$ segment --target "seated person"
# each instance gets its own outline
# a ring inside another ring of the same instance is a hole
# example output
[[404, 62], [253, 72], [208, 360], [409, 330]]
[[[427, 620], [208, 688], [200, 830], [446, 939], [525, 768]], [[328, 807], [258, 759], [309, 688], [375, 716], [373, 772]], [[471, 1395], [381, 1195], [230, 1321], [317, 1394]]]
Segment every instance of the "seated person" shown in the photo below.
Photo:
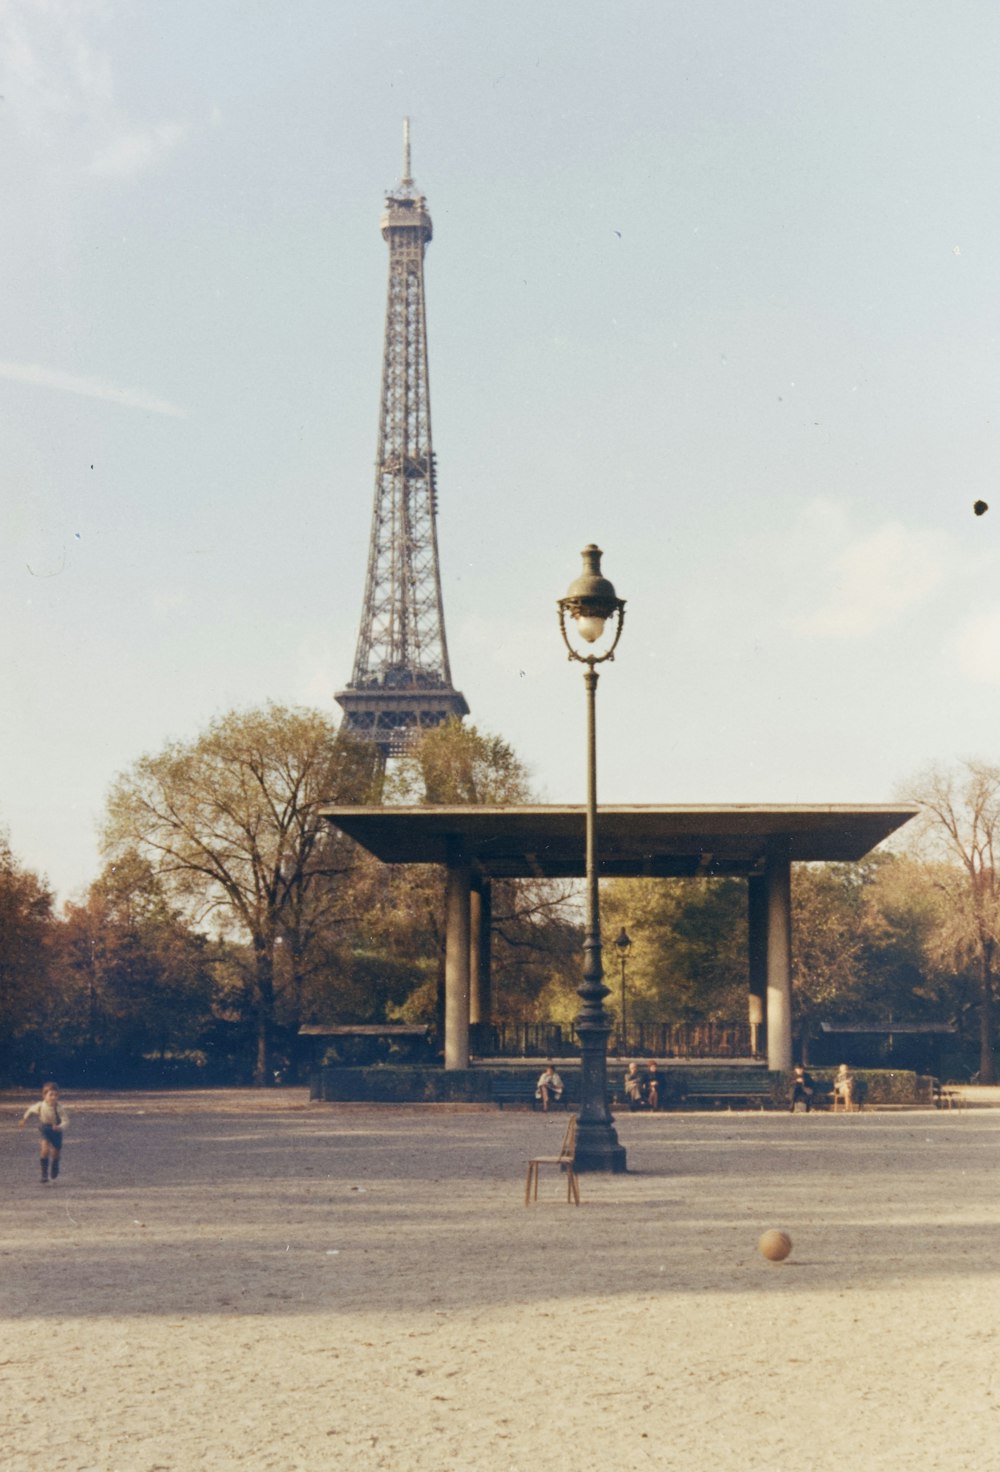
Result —
[[659, 1073], [655, 1059], [649, 1061], [647, 1068], [647, 1073], [645, 1081], [646, 1099], [649, 1108], [654, 1111], [659, 1108], [662, 1077]]
[[805, 1112], [810, 1112], [814, 1091], [814, 1083], [811, 1077], [802, 1065], [796, 1065], [792, 1082], [789, 1111], [794, 1113], [797, 1102], [801, 1099], [805, 1104]]
[[856, 1088], [854, 1076], [850, 1072], [847, 1065], [842, 1063], [839, 1067], [833, 1082], [833, 1089], [834, 1095], [843, 1099], [847, 1111], [852, 1109], [856, 1095]]
[[634, 1112], [644, 1106], [646, 1095], [646, 1082], [638, 1071], [638, 1064], [633, 1060], [629, 1065], [623, 1081], [624, 1092], [629, 1109]]
[[548, 1111], [550, 1101], [557, 1102], [561, 1100], [564, 1090], [563, 1082], [555, 1070], [554, 1063], [550, 1060], [537, 1081], [535, 1097], [541, 1100], [544, 1112]]

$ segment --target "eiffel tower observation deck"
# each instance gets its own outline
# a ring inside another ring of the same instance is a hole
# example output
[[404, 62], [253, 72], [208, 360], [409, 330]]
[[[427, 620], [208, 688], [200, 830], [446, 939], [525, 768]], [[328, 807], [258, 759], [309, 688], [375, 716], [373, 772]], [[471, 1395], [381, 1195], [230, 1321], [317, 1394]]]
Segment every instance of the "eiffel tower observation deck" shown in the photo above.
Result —
[[425, 200], [411, 178], [409, 120], [404, 123], [403, 178], [386, 197], [380, 229], [390, 251], [380, 417], [372, 525], [360, 629], [351, 681], [334, 696], [345, 713], [345, 729], [376, 744], [383, 759], [401, 754], [421, 731], [469, 713], [466, 700], [452, 685], [444, 623], [436, 524], [437, 503], [436, 466], [432, 445], [423, 265], [425, 247], [432, 237], [432, 224]]

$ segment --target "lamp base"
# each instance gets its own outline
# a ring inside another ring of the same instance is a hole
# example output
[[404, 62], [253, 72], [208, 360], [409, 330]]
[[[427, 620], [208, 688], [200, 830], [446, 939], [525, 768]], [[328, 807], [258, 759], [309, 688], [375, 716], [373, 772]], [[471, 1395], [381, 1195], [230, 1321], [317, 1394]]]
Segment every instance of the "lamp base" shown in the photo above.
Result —
[[619, 1174], [627, 1172], [626, 1150], [618, 1141], [616, 1133], [610, 1124], [588, 1124], [578, 1123], [576, 1137], [574, 1157], [574, 1168], [577, 1173], [598, 1172]]

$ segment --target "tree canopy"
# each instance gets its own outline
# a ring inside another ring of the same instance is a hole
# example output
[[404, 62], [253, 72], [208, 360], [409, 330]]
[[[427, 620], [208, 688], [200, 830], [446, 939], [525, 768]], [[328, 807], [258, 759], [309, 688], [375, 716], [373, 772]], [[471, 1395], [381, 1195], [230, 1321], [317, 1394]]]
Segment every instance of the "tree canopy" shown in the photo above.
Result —
[[[372, 747], [352, 740], [320, 713], [270, 705], [220, 716], [198, 736], [139, 759], [113, 784], [105, 828], [106, 865], [85, 896], [56, 914], [46, 880], [20, 863], [0, 835], [0, 1066], [7, 1075], [28, 1056], [111, 1060], [186, 1057], [223, 1059], [240, 1071], [251, 1054], [257, 1079], [271, 1078], [273, 1052], [288, 1057], [301, 1022], [439, 1021], [443, 978], [443, 873], [434, 866], [383, 866], [318, 816], [321, 804], [375, 800], [424, 804], [524, 803], [532, 799], [528, 771], [504, 738], [455, 721], [424, 734], [382, 779]], [[971, 761], [955, 769], [930, 768], [906, 786], [922, 813], [895, 845], [854, 864], [796, 866], [793, 875], [793, 1019], [804, 1049], [819, 1020], [954, 1022], [978, 1054], [981, 1079], [991, 1080], [1000, 898], [995, 862], [1000, 835], [1000, 768]], [[624, 924], [634, 940], [628, 963], [629, 1017], [638, 1024], [745, 1021], [747, 994], [747, 892], [741, 880], [612, 880], [601, 887], [611, 1015], [620, 1005], [611, 939]], [[495, 1021], [569, 1023], [578, 1009], [582, 917], [574, 886], [543, 881], [495, 881], [492, 910]]]
[[48, 943], [53, 920], [52, 895], [45, 880], [24, 866], [15, 858], [5, 835], [0, 834], [0, 1063], [5, 1053], [9, 1059], [18, 1041], [30, 1033], [41, 1037], [59, 1004], [58, 988], [53, 985], [48, 953]]
[[353, 862], [352, 850], [318, 814], [322, 802], [362, 802], [371, 791], [374, 776], [373, 749], [340, 733], [330, 720], [315, 711], [270, 706], [221, 716], [193, 741], [172, 743], [157, 754], [144, 756], [115, 782], [109, 798], [103, 847], [110, 859], [131, 850], [149, 861], [167, 891], [198, 926], [214, 922], [223, 933], [248, 942], [252, 956], [252, 998], [258, 1041], [257, 1082], [269, 1080], [278, 987], [300, 988], [328, 920], [328, 890]]
[[906, 784], [904, 798], [920, 805], [921, 813], [910, 840], [910, 848], [922, 863], [925, 881], [935, 888], [945, 900], [931, 948], [933, 958], [959, 971], [970, 970], [979, 982], [980, 1080], [987, 1084], [995, 1081], [994, 1017], [996, 978], [1000, 940], [1000, 875], [996, 866], [1000, 855], [1000, 767], [971, 759], [953, 770], [933, 765]]

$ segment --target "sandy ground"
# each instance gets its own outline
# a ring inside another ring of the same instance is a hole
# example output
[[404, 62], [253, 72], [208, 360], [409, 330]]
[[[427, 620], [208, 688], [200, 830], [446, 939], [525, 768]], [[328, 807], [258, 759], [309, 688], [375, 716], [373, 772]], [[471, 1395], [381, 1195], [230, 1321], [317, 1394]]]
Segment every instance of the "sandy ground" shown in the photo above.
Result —
[[[581, 1472], [651, 1468], [695, 1472], [987, 1469], [1000, 1463], [1000, 1250], [997, 1180], [1000, 1108], [810, 1116], [758, 1112], [624, 1117], [617, 1122], [631, 1168], [627, 1177], [583, 1177], [581, 1208], [566, 1205], [562, 1177], [548, 1172], [537, 1208], [522, 1204], [526, 1156], [557, 1149], [565, 1121], [526, 1112], [317, 1105], [293, 1091], [63, 1098], [73, 1115], [59, 1185], [39, 1187], [34, 1132], [13, 1127], [27, 1099], [0, 1097], [0, 1297], [0, 1460], [6, 1472], [313, 1472], [326, 1467], [405, 1472]], [[787, 1263], [770, 1265], [755, 1250], [761, 1230], [783, 1226], [795, 1242]]]

